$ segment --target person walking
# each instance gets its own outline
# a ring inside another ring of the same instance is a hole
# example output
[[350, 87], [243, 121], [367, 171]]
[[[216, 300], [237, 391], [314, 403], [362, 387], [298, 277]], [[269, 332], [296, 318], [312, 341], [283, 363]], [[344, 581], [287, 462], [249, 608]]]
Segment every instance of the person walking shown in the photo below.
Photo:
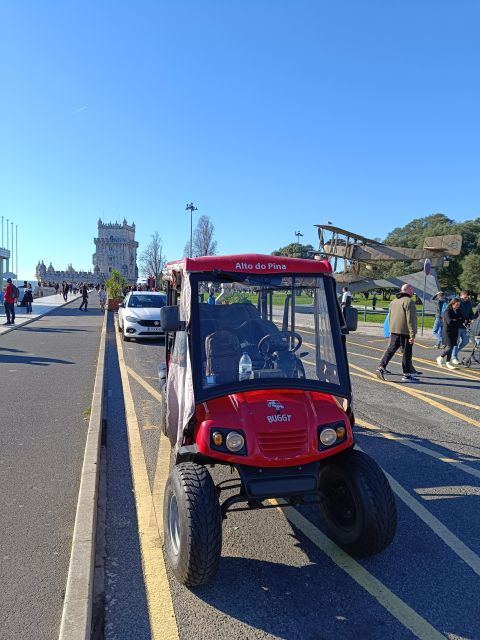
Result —
[[15, 290], [11, 278], [7, 278], [7, 284], [4, 290], [4, 305], [7, 321], [3, 324], [8, 325], [15, 325]]
[[32, 285], [28, 282], [24, 294], [23, 301], [21, 301], [25, 303], [26, 311], [27, 315], [28, 314], [32, 313], [33, 293], [32, 289]]
[[443, 343], [443, 315], [446, 309], [448, 302], [443, 291], [438, 291], [432, 299], [435, 303], [435, 319], [433, 329], [433, 335], [435, 339], [435, 348], [440, 349]]
[[62, 293], [64, 301], [67, 301], [68, 299], [69, 285], [65, 280], [62, 284]]
[[414, 292], [412, 285], [404, 284], [390, 305], [389, 327], [390, 331], [390, 343], [381, 360], [376, 372], [378, 379], [385, 380], [386, 366], [399, 348], [403, 349], [402, 364], [403, 375], [402, 382], [414, 382], [418, 380], [412, 372], [415, 371], [412, 364], [413, 345], [417, 331], [417, 311], [412, 297]]
[[107, 293], [105, 289], [105, 285], [103, 283], [98, 291], [98, 296], [100, 304], [101, 311], [104, 312], [107, 299]]
[[377, 296], [376, 292], [373, 293], [372, 302], [372, 310], [375, 311], [377, 302]]
[[84, 306], [84, 311], [86, 312], [87, 311], [88, 303], [88, 290], [86, 284], [83, 284], [80, 288], [80, 292], [82, 296], [82, 302], [79, 308], [81, 311]]
[[343, 310], [343, 308], [351, 306], [351, 302], [352, 298], [351, 293], [348, 288], [349, 287], [343, 287], [342, 290], [341, 306]]
[[459, 336], [459, 330], [463, 325], [463, 318], [460, 311], [461, 302], [459, 298], [453, 298], [449, 303], [443, 315], [444, 332], [444, 336], [446, 347], [442, 354], [436, 358], [437, 365], [452, 370], [456, 369], [458, 365], [455, 365], [452, 356], [453, 349], [454, 349], [458, 342]]
[[467, 331], [467, 327], [474, 318], [473, 305], [467, 291], [462, 290], [460, 294], [460, 299], [459, 314], [462, 318], [463, 322], [458, 331], [458, 342], [453, 348], [451, 359], [452, 365], [459, 365], [458, 355], [460, 350], [464, 348], [469, 342], [469, 336]]

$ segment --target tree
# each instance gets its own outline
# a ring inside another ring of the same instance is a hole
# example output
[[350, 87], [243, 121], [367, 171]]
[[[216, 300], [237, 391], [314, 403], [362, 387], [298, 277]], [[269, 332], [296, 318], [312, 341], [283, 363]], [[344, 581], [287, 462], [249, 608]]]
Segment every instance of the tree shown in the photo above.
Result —
[[304, 245], [300, 243], [293, 242], [286, 246], [282, 247], [275, 251], [273, 251], [271, 255], [291, 257], [304, 258], [311, 257], [313, 251], [315, 251], [313, 246], [309, 244]]
[[[436, 213], [426, 217], [414, 219], [403, 227], [397, 227], [384, 239], [384, 244], [394, 246], [401, 246], [411, 248], [422, 248], [426, 237], [442, 235], [458, 234], [462, 235], [462, 248], [459, 256], [450, 257], [448, 267], [437, 268], [437, 276], [441, 287], [448, 290], [459, 289], [464, 260], [471, 254], [480, 255], [480, 218], [462, 223], [458, 223], [441, 213]], [[422, 268], [418, 262], [396, 262], [380, 261], [373, 266], [374, 278], [385, 278], [402, 275], [418, 271]], [[467, 262], [467, 272], [469, 267]]]
[[161, 277], [161, 275], [166, 259], [163, 253], [163, 248], [162, 241], [157, 230], [155, 233], [151, 235], [152, 240], [141, 254], [140, 259], [140, 270], [143, 276], [153, 276], [158, 284]]
[[471, 253], [463, 259], [461, 264], [462, 268], [462, 271], [459, 278], [460, 284], [462, 288], [477, 296], [480, 291], [480, 254]]
[[[216, 255], [217, 243], [214, 239], [213, 241], [214, 230], [214, 226], [207, 215], [202, 215], [198, 220], [196, 227], [193, 233], [192, 246], [192, 257], [197, 257], [211, 255]], [[189, 253], [189, 244], [188, 242], [185, 249], [187, 257]]]
[[124, 295], [124, 291], [128, 286], [128, 282], [126, 278], [121, 274], [119, 270], [113, 269], [109, 277], [105, 283], [106, 288], [109, 298], [115, 300], [119, 300], [123, 299]]

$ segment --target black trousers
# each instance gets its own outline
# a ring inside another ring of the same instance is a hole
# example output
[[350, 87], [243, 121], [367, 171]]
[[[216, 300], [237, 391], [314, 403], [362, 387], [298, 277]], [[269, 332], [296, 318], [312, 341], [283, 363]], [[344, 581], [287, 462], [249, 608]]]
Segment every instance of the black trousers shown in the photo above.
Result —
[[403, 349], [402, 367], [403, 373], [409, 373], [412, 368], [412, 358], [413, 346], [409, 341], [409, 335], [397, 334], [392, 333], [390, 337], [390, 343], [381, 360], [380, 367], [385, 368], [396, 352], [399, 348]]
[[454, 333], [448, 333], [444, 330], [443, 334], [444, 336], [444, 343], [446, 347], [444, 351], [440, 355], [445, 358], [447, 362], [450, 362], [453, 349], [457, 344], [458, 340], [458, 332]]
[[86, 311], [87, 310], [88, 304], [88, 298], [82, 298], [82, 302], [79, 308], [81, 310], [84, 306]]

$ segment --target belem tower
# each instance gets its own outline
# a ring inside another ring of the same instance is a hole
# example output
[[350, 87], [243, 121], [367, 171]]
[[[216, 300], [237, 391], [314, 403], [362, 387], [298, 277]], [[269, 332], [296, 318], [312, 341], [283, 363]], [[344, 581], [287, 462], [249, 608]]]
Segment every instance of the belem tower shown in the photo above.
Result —
[[116, 269], [127, 279], [130, 284], [135, 284], [138, 278], [137, 257], [138, 243], [135, 239], [135, 223], [130, 224], [124, 219], [122, 224], [116, 223], [105, 223], [98, 219], [98, 235], [94, 240], [96, 250], [92, 257], [93, 265], [93, 271], [85, 272], [76, 271], [70, 263], [65, 271], [56, 271], [51, 262], [48, 268], [44, 264], [43, 260], [37, 264], [36, 275], [39, 282], [61, 282], [65, 280], [70, 283], [79, 283], [84, 282], [96, 284], [102, 284], [110, 275], [112, 270]]

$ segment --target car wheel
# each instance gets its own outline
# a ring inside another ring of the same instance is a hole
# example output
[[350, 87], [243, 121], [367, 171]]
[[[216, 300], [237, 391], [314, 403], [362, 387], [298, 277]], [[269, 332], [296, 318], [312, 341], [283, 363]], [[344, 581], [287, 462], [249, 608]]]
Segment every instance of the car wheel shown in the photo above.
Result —
[[129, 342], [130, 340], [130, 338], [126, 336], [126, 335], [123, 331], [122, 334], [122, 338], [124, 342]]
[[222, 526], [220, 506], [214, 483], [208, 471], [203, 465], [188, 462], [179, 464], [173, 468], [167, 481], [164, 496], [164, 525], [165, 555], [168, 563], [178, 581], [189, 587], [199, 586], [208, 582], [217, 570], [220, 558], [222, 541]]
[[320, 506], [320, 510], [330, 535], [337, 544], [348, 553], [357, 557], [367, 557], [379, 553], [391, 543], [396, 531], [397, 515], [394, 496], [386, 477], [375, 461], [363, 452], [351, 450], [323, 463], [320, 471], [319, 486], [324, 498]]

